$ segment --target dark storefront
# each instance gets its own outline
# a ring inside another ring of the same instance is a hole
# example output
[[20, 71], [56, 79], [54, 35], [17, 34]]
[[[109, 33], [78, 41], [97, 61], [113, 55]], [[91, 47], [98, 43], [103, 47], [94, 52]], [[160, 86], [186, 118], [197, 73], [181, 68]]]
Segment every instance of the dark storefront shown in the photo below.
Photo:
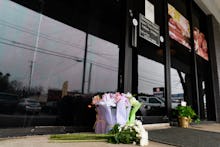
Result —
[[[95, 121], [95, 110], [88, 107], [94, 94], [108, 92], [130, 92], [137, 95], [138, 100], [144, 103], [151, 103], [143, 106], [137, 114], [137, 118], [142, 120], [145, 124], [167, 122], [174, 121], [172, 110], [183, 100], [187, 101], [187, 104], [192, 106], [203, 120], [220, 122], [219, 83], [215, 80], [218, 76], [216, 35], [214, 25], [216, 21], [214, 17], [203, 12], [194, 1], [156, 0], [80, 0], [69, 1], [47, 0], [34, 0], [30, 1], [22, 0], [0, 0], [0, 8], [0, 79], [0, 106], [1, 128], [9, 128], [13, 127], [26, 128], [36, 126], [74, 126], [75, 131], [90, 131]], [[69, 96], [62, 98], [62, 90], [64, 86], [68, 87], [67, 92]]]

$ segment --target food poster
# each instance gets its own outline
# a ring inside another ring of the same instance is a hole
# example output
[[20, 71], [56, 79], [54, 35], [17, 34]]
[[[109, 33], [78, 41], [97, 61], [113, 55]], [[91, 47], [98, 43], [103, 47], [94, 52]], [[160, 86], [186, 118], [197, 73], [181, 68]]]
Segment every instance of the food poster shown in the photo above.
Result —
[[190, 30], [189, 21], [176, 10], [172, 5], [168, 4], [168, 8], [169, 22], [169, 35], [170, 37], [178, 42], [183, 45], [190, 49], [191, 49], [190, 44]]
[[195, 52], [200, 56], [206, 60], [208, 60], [208, 52], [207, 41], [206, 41], [204, 33], [200, 32], [200, 30], [196, 27], [193, 28], [194, 44]]

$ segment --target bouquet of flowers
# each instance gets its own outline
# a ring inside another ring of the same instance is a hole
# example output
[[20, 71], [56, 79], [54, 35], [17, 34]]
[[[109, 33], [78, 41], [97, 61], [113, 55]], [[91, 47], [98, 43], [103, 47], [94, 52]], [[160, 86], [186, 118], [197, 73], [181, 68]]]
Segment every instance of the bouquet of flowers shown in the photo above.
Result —
[[116, 123], [120, 125], [123, 126], [127, 123], [128, 124], [133, 124], [135, 120], [135, 115], [141, 105], [141, 103], [137, 101], [135, 97], [134, 97], [129, 93], [126, 94], [117, 92], [115, 93], [106, 93], [101, 96], [94, 96], [92, 100], [92, 104], [96, 106], [96, 113], [97, 111], [95, 126], [94, 124], [95, 132], [98, 133], [108, 133]]
[[113, 143], [134, 144], [140, 144], [140, 146], [143, 146], [148, 145], [148, 132], [146, 132], [140, 120], [135, 120], [134, 124], [127, 124], [123, 126], [121, 126], [118, 124], [116, 124], [113, 128], [109, 133], [109, 134], [113, 134], [115, 136], [108, 138], [108, 142]]
[[110, 130], [108, 134], [99, 134], [83, 133], [65, 134], [55, 135], [51, 135], [50, 138], [51, 140], [61, 142], [69, 142], [67, 141], [76, 142], [89, 142], [106, 141], [110, 143], [119, 144], [119, 143], [128, 144], [139, 144], [140, 146], [144, 146], [148, 145], [148, 132], [146, 131], [145, 130], [142, 124], [139, 120], [135, 120], [134, 124], [127, 124], [123, 126], [119, 125], [120, 124], [115, 124], [113, 128]]
[[142, 146], [148, 145], [148, 132], [144, 128], [140, 120], [135, 120], [136, 113], [141, 106], [141, 103], [134, 97], [129, 93], [121, 93], [117, 92], [115, 93], [106, 93], [102, 95], [97, 95], [92, 98], [92, 104], [95, 105], [97, 114], [96, 115], [96, 121], [94, 127], [96, 134], [76, 134], [58, 135], [54, 135], [50, 137], [50, 139], [57, 140], [66, 140], [68, 139], [72, 141], [74, 140], [77, 141], [102, 141], [103, 139], [111, 143], [137, 144], [139, 144]]

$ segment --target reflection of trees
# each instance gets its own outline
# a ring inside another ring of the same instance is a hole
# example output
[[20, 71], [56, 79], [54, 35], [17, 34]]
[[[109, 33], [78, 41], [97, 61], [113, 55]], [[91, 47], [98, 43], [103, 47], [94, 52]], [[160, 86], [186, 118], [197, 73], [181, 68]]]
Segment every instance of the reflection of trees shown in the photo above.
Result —
[[180, 80], [183, 90], [184, 96], [184, 100], [188, 102], [187, 103], [190, 105], [192, 104], [192, 91], [191, 78], [190, 74], [187, 74], [186, 72], [185, 77], [181, 74], [181, 71], [177, 69], [177, 72], [179, 76]]
[[14, 80], [10, 82], [11, 88], [12, 86], [13, 91], [17, 91], [21, 90], [23, 84], [22, 83], [22, 82], [15, 80]]
[[0, 91], [6, 91], [10, 89], [10, 85], [9, 80], [10, 75], [11, 74], [7, 73], [4, 75], [1, 71], [0, 74]]
[[177, 69], [177, 72], [179, 76], [180, 80], [183, 90], [184, 95], [184, 99], [186, 99], [186, 84], [184, 80], [184, 78], [181, 73], [181, 71]]
[[0, 92], [4, 92], [16, 94], [21, 97], [38, 96], [40, 96], [43, 91], [43, 87], [41, 86], [37, 86], [29, 88], [22, 85], [24, 84], [20, 81], [14, 80], [10, 81], [10, 76], [12, 76], [8, 73], [4, 74], [1, 72], [0, 73]]

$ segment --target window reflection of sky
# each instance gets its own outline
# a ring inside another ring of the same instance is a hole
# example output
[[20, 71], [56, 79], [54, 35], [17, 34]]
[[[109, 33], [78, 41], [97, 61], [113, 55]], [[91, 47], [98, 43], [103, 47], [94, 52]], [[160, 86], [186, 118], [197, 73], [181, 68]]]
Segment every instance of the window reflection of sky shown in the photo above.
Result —
[[[171, 93], [173, 94], [177, 94], [184, 93], [183, 90], [182, 84], [181, 83], [180, 78], [176, 70], [176, 69], [171, 68]], [[181, 73], [184, 78], [185, 74], [181, 72]]]
[[[156, 87], [164, 87], [165, 83], [164, 82], [164, 65], [149, 59], [142, 56], [138, 56], [138, 71], [139, 79], [138, 77], [139, 82], [138, 89], [139, 93], [153, 94], [153, 88]], [[180, 79], [176, 70], [172, 68], [171, 71], [171, 92], [172, 94], [176, 94], [183, 93], [183, 89], [181, 84]], [[182, 72], [183, 76], [185, 75]]]
[[138, 75], [139, 75], [138, 79], [139, 83], [138, 88], [139, 93], [152, 94], [153, 94], [153, 88], [158, 87], [164, 87], [164, 65], [139, 55], [138, 58]]
[[[33, 86], [43, 86], [45, 90], [48, 88], [56, 88], [60, 89], [64, 81], [68, 80], [70, 90], [81, 90], [83, 63], [85, 44], [85, 33], [59, 22], [45, 16], [43, 16], [40, 28], [39, 41], [39, 46], [36, 58], [32, 82]], [[40, 15], [33, 11], [7, 0], [5, 1], [0, 1], [0, 71], [4, 73], [11, 73], [11, 80], [15, 80], [22, 81], [23, 86], [27, 86], [29, 81], [30, 67], [34, 54]], [[91, 35], [88, 36], [88, 55], [85, 85], [88, 91], [89, 66], [92, 64], [92, 70], [90, 74], [91, 78], [90, 89], [91, 92], [116, 90], [117, 85], [118, 63], [118, 46], [106, 41]], [[139, 92], [151, 94], [153, 93], [153, 87], [164, 87], [164, 66], [161, 64], [145, 58], [139, 57]], [[178, 74], [171, 70], [172, 89], [172, 93], [182, 93], [182, 89]]]
[[[83, 32], [52, 19], [46, 16], [42, 16], [42, 21], [39, 28], [40, 14], [28, 9], [13, 2], [5, 0], [6, 1], [0, 1], [0, 71], [4, 73], [11, 73], [11, 80], [15, 80], [22, 81], [23, 86], [27, 86], [30, 79], [30, 71], [31, 61], [34, 65], [32, 80], [32, 86], [43, 86], [45, 90], [52, 88], [61, 89], [63, 82], [67, 80], [69, 84], [69, 90], [76, 90], [81, 91], [82, 82], [83, 62], [85, 46], [85, 40], [86, 34]], [[90, 36], [89, 39], [96, 38], [93, 44], [88, 46], [88, 54], [93, 55], [95, 59], [90, 59], [89, 55], [88, 62], [94, 63], [94, 70], [98, 73], [103, 73], [101, 74], [94, 74], [92, 75], [94, 79], [100, 77], [100, 76], [105, 77], [105, 73], [101, 72], [106, 68], [108, 74], [112, 73], [111, 69], [115, 70], [113, 72], [117, 75], [118, 65], [118, 47], [115, 45], [103, 40]], [[36, 61], [33, 61], [35, 47], [37, 39], [38, 27], [40, 32], [36, 57]], [[98, 89], [94, 86], [93, 91], [108, 89], [100, 80]], [[117, 77], [116, 75], [116, 84], [114, 83], [110, 90], [116, 89], [117, 85]], [[112, 77], [105, 81], [111, 85]], [[93, 79], [92, 84], [96, 84]]]

